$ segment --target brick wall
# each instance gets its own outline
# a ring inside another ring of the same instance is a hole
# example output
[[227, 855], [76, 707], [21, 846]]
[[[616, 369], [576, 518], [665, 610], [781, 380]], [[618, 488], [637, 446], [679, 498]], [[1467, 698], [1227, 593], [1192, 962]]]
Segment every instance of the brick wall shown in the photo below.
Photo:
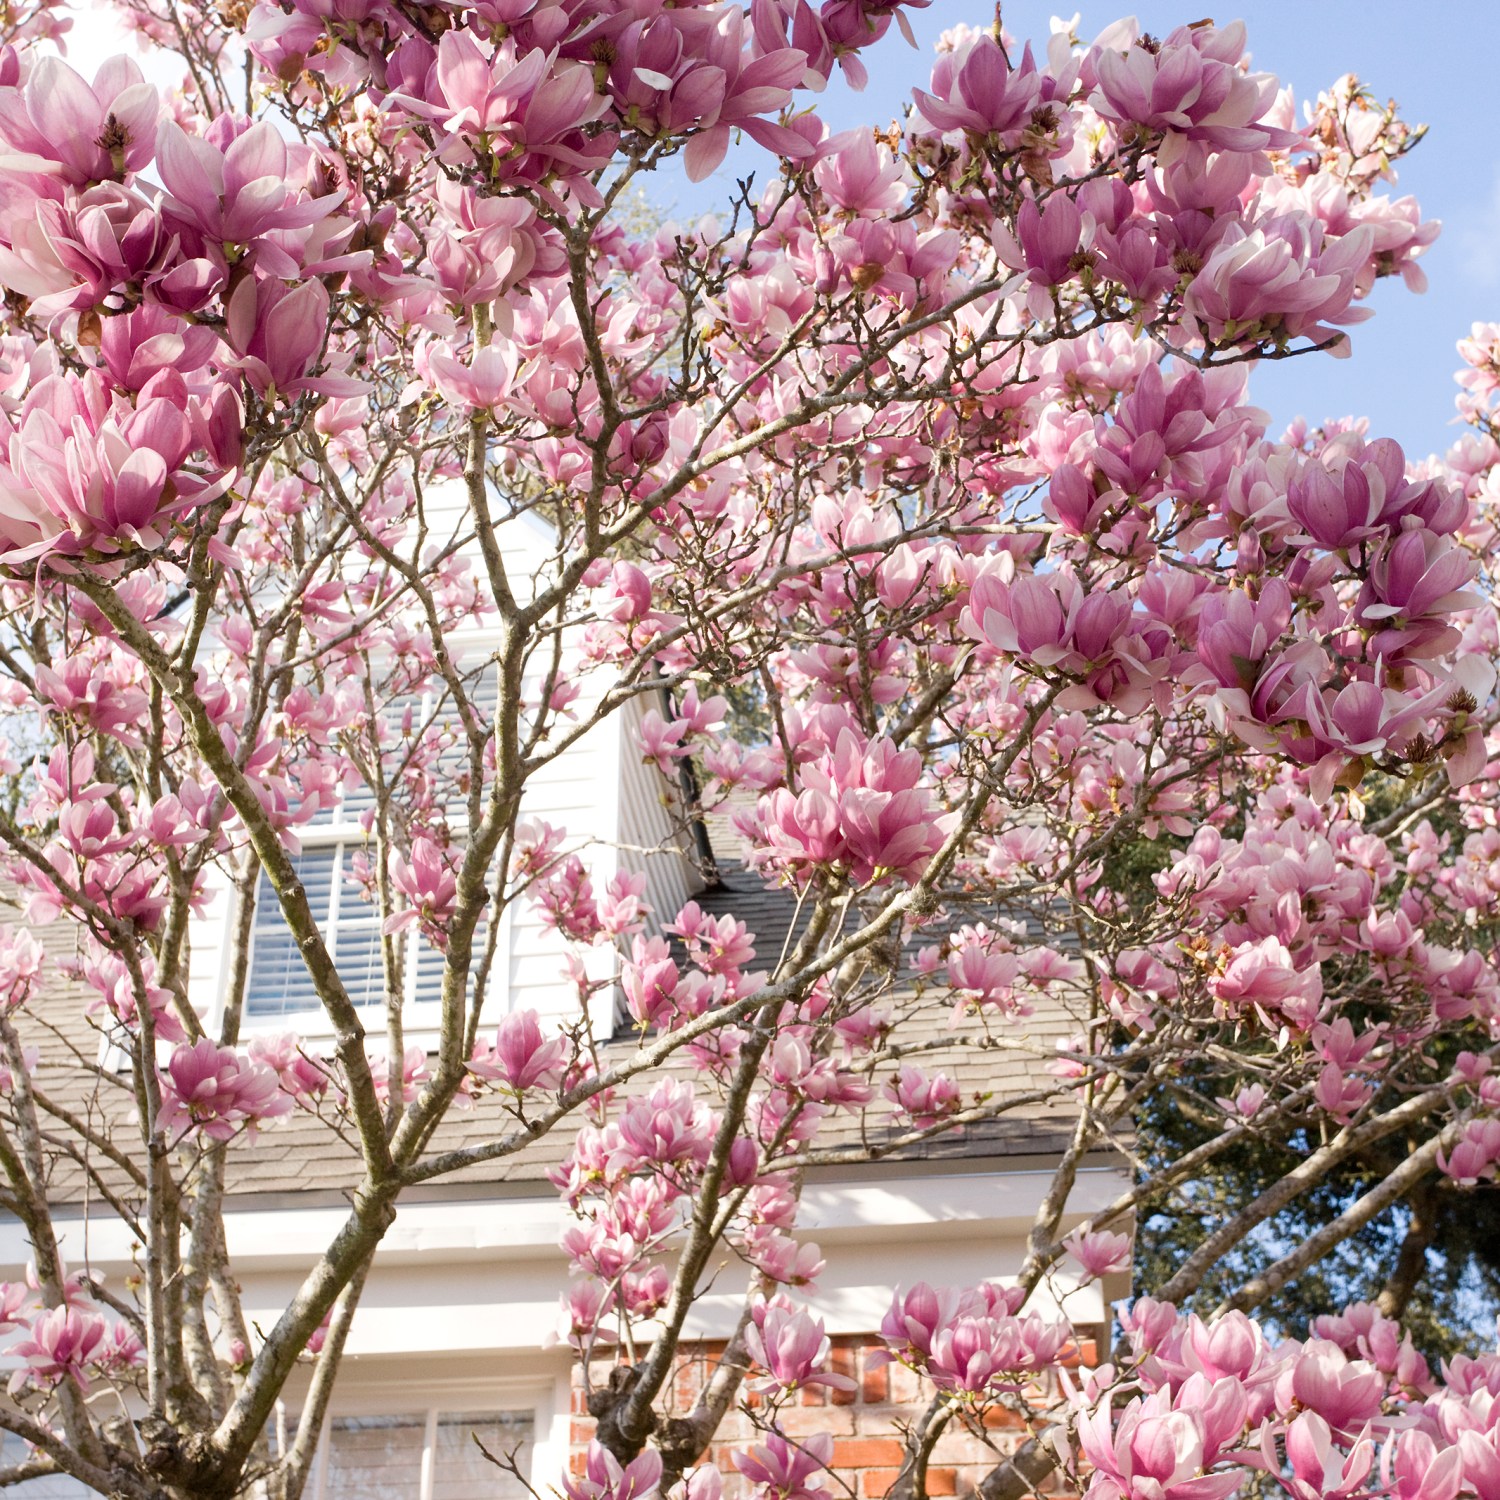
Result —
[[[904, 1455], [903, 1434], [925, 1408], [932, 1389], [914, 1373], [898, 1365], [878, 1365], [869, 1357], [884, 1347], [878, 1340], [860, 1337], [835, 1337], [830, 1370], [855, 1380], [855, 1391], [838, 1391], [820, 1387], [802, 1391], [799, 1404], [782, 1410], [780, 1425], [789, 1438], [798, 1439], [820, 1433], [833, 1435], [834, 1467], [861, 1500], [880, 1500], [897, 1476]], [[939, 1439], [929, 1466], [927, 1490], [932, 1497], [971, 1495], [979, 1479], [995, 1466], [998, 1455], [1013, 1451], [1026, 1436], [1020, 1420], [1002, 1409], [988, 1413], [982, 1431], [967, 1430], [955, 1420]], [[687, 1411], [723, 1344], [710, 1343], [684, 1350], [673, 1394], [674, 1411]], [[729, 1456], [732, 1448], [756, 1441], [755, 1429], [743, 1411], [735, 1410], [726, 1418], [707, 1457], [717, 1464], [736, 1493], [741, 1486]], [[575, 1373], [572, 1400], [572, 1468], [580, 1474], [594, 1424], [585, 1411], [581, 1378]], [[602, 1383], [609, 1365], [600, 1364], [594, 1374]]]

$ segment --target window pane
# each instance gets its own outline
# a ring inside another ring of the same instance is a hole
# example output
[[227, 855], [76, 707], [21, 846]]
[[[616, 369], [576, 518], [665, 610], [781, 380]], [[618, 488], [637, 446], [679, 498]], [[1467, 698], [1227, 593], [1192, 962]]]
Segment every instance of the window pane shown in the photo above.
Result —
[[[380, 928], [368, 921], [354, 925], [338, 924], [335, 959], [337, 971], [351, 1000], [357, 1006], [384, 1004], [386, 990]], [[370, 909], [361, 905], [358, 909], [363, 913]]]
[[339, 890], [339, 918], [334, 936], [334, 954], [337, 969], [352, 1002], [357, 1005], [384, 1005], [385, 979], [380, 928], [376, 908], [365, 900], [363, 887], [354, 876], [351, 861], [352, 847], [343, 845], [342, 877]]
[[[251, 967], [246, 998], [246, 1014], [258, 1017], [274, 1017], [319, 1008], [315, 989], [294, 941], [283, 920], [275, 892], [263, 871], [258, 881], [252, 939]], [[304, 886], [312, 914], [326, 935], [327, 930], [337, 848], [314, 848], [292, 857], [292, 864]]]
[[[81, 1500], [85, 1497], [96, 1497], [96, 1493], [80, 1481], [62, 1474], [31, 1479], [6, 1488], [3, 1492], [5, 1497], [18, 1497], [22, 1500]], [[7, 1468], [24, 1463], [37, 1456], [25, 1441], [14, 1434], [5, 1433], [0, 1451], [0, 1467]]]
[[324, 1500], [416, 1500], [420, 1492], [422, 1460], [426, 1433], [425, 1415], [334, 1418], [330, 1425], [328, 1461], [323, 1492]]
[[529, 1449], [534, 1436], [534, 1417], [531, 1411], [513, 1412], [442, 1413], [438, 1417], [434, 1458], [432, 1500], [526, 1500], [528, 1493], [514, 1475], [490, 1462], [474, 1441], [475, 1436], [491, 1454], [502, 1459], [514, 1451], [524, 1473], [529, 1462]]
[[[441, 1001], [442, 983], [446, 965], [446, 955], [434, 947], [414, 929], [410, 929], [406, 964], [415, 967], [410, 999], [417, 1004], [436, 1004]], [[472, 941], [472, 959], [469, 982], [469, 998], [473, 1000], [478, 973], [489, 942], [490, 922], [486, 913], [477, 924]], [[488, 973], [485, 993], [487, 1000], [502, 982], [503, 952], [497, 951], [494, 962]]]

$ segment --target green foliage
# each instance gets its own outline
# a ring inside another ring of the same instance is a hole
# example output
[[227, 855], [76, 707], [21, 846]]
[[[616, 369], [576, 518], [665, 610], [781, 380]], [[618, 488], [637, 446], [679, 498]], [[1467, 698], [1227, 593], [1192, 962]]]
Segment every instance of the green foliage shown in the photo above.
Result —
[[[1431, 1359], [1484, 1346], [1493, 1338], [1496, 1309], [1500, 1307], [1500, 1187], [1489, 1185], [1467, 1190], [1435, 1176], [1422, 1185], [1433, 1225], [1420, 1276], [1400, 1314], [1418, 1347]], [[1219, 1157], [1204, 1175], [1179, 1186], [1144, 1209], [1136, 1242], [1136, 1285], [1143, 1289], [1163, 1284], [1202, 1241], [1268, 1184], [1280, 1179], [1321, 1142], [1296, 1136], [1286, 1144], [1257, 1139]], [[1206, 1315], [1243, 1284], [1339, 1214], [1392, 1170], [1406, 1153], [1406, 1141], [1397, 1138], [1364, 1153], [1247, 1236], [1217, 1262], [1188, 1306]], [[1259, 1312], [1270, 1327], [1287, 1336], [1305, 1336], [1312, 1318], [1352, 1302], [1376, 1300], [1393, 1273], [1413, 1214], [1404, 1199], [1282, 1290]], [[1193, 1120], [1169, 1092], [1154, 1094], [1138, 1119], [1137, 1145], [1147, 1169], [1162, 1167], [1217, 1132]], [[1213, 1094], [1222, 1092], [1223, 1079], [1195, 1078], [1190, 1074], [1178, 1080], [1195, 1115], [1197, 1097], [1211, 1113]]]

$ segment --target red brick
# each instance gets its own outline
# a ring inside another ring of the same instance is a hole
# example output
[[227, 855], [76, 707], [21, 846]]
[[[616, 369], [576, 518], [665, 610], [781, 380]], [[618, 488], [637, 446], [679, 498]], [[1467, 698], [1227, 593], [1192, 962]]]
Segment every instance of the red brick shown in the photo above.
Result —
[[865, 1470], [861, 1475], [861, 1493], [868, 1500], [878, 1500], [886, 1494], [899, 1476], [900, 1469], [885, 1468]]
[[1018, 1414], [1003, 1406], [996, 1405], [987, 1410], [983, 1417], [983, 1424], [987, 1429], [1020, 1428], [1025, 1425], [1023, 1420]]
[[913, 1371], [902, 1365], [892, 1365], [888, 1367], [891, 1400], [898, 1402], [917, 1402], [923, 1398], [921, 1379]]
[[1080, 1365], [1091, 1366], [1097, 1363], [1097, 1354], [1094, 1339], [1076, 1340], [1074, 1345], [1064, 1349], [1059, 1357], [1058, 1363], [1065, 1368], [1075, 1368]]
[[962, 1465], [975, 1464], [993, 1466], [995, 1459], [995, 1448], [980, 1438], [950, 1428], [938, 1445], [937, 1454], [945, 1465], [958, 1464]]
[[901, 1432], [910, 1427], [916, 1416], [915, 1412], [908, 1408], [886, 1405], [860, 1406], [856, 1425], [861, 1434], [884, 1435]]
[[[852, 1381], [856, 1378], [857, 1365], [855, 1348], [851, 1345], [847, 1347], [835, 1347], [832, 1352], [831, 1361], [831, 1372]], [[831, 1389], [830, 1400], [833, 1405], [852, 1405], [858, 1400], [857, 1388], [849, 1390]]]
[[789, 1406], [782, 1411], [778, 1424], [789, 1437], [800, 1438], [829, 1432], [837, 1436], [851, 1436], [854, 1432], [854, 1410], [850, 1408], [804, 1408]]
[[865, 1369], [862, 1376], [861, 1395], [865, 1403], [884, 1403], [889, 1397], [889, 1383], [888, 1368], [884, 1366]]
[[951, 1468], [929, 1468], [926, 1473], [925, 1493], [930, 1496], [952, 1496], [957, 1494], [957, 1471]]
[[816, 1386], [804, 1386], [800, 1392], [800, 1405], [807, 1407], [825, 1406], [828, 1402], [828, 1388], [821, 1385]]
[[835, 1441], [833, 1465], [836, 1469], [854, 1468], [858, 1469], [901, 1464], [905, 1456], [904, 1445], [896, 1438], [860, 1437]]

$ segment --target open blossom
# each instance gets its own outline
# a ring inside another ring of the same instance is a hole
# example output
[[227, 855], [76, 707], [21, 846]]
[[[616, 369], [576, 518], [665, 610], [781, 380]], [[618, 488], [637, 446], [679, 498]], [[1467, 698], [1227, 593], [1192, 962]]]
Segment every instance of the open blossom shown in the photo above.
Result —
[[1247, 75], [1238, 68], [1245, 46], [1245, 24], [1239, 21], [1224, 27], [1179, 28], [1154, 48], [1140, 38], [1122, 51], [1103, 47], [1097, 61], [1099, 88], [1095, 106], [1103, 117], [1160, 131], [1179, 142], [1196, 141], [1233, 151], [1285, 148], [1297, 144], [1294, 133], [1269, 123], [1276, 81], [1266, 75]]
[[88, 1371], [108, 1353], [108, 1326], [103, 1315], [79, 1306], [64, 1305], [44, 1311], [29, 1324], [29, 1337], [9, 1346], [8, 1353], [26, 1363], [11, 1380], [12, 1390], [31, 1381], [55, 1382], [66, 1378], [85, 1390], [89, 1384]]
[[1079, 1444], [1097, 1473], [1089, 1488], [1090, 1500], [1223, 1500], [1241, 1485], [1242, 1474], [1233, 1470], [1210, 1475], [1203, 1471], [1213, 1460], [1203, 1417], [1193, 1409], [1173, 1409], [1170, 1390], [1162, 1390], [1148, 1397], [1133, 1399], [1115, 1421], [1107, 1406], [1081, 1417], [1078, 1423]]
[[[191, 136], [172, 120], [162, 120], [156, 144], [157, 169], [171, 196], [167, 206], [169, 216], [211, 245], [247, 243], [273, 231], [306, 229], [329, 216], [341, 204], [341, 193], [305, 197], [295, 185], [288, 145], [271, 124], [264, 120], [236, 133], [231, 116], [215, 122], [219, 127], [202, 136]], [[286, 332], [299, 332], [288, 318]]]
[[0, 1010], [11, 1011], [25, 1004], [30, 997], [35, 983], [41, 974], [46, 952], [32, 935], [24, 930], [17, 932], [6, 926], [0, 926]]
[[777, 1500], [818, 1500], [829, 1492], [820, 1478], [829, 1468], [833, 1460], [833, 1439], [827, 1432], [818, 1432], [794, 1444], [777, 1433], [768, 1434], [764, 1442], [732, 1453], [732, 1462], [753, 1487], [756, 1495]]
[[174, 1137], [195, 1129], [211, 1140], [230, 1140], [242, 1129], [253, 1131], [260, 1122], [288, 1113], [293, 1102], [282, 1090], [277, 1072], [251, 1059], [242, 1058], [232, 1049], [218, 1046], [206, 1037], [191, 1045], [177, 1046], [160, 1078], [162, 1106], [156, 1126]]
[[275, 1072], [285, 1093], [298, 1102], [307, 1105], [313, 1104], [327, 1093], [333, 1084], [333, 1076], [328, 1066], [296, 1036], [289, 1032], [277, 1036], [257, 1037], [251, 1040], [248, 1050], [251, 1059]]
[[841, 1390], [854, 1390], [855, 1382], [849, 1377], [827, 1372], [824, 1368], [830, 1356], [831, 1346], [821, 1321], [804, 1310], [785, 1305], [779, 1300], [756, 1304], [752, 1326], [746, 1331], [747, 1346], [752, 1358], [767, 1371], [766, 1388], [787, 1390], [820, 1386]]
[[21, 168], [26, 169], [25, 157], [36, 157], [36, 169], [55, 174], [74, 186], [114, 180], [145, 168], [153, 158], [160, 101], [156, 87], [146, 83], [136, 62], [118, 55], [102, 63], [91, 85], [58, 56], [38, 56], [23, 85], [0, 88], [0, 138], [11, 151], [22, 155]]
[[649, 1448], [627, 1465], [623, 1465], [596, 1441], [590, 1441], [583, 1475], [564, 1479], [564, 1489], [570, 1500], [647, 1500], [659, 1492], [662, 1467], [661, 1456]]
[[761, 799], [757, 811], [765, 849], [756, 858], [773, 869], [787, 869], [800, 882], [817, 867], [845, 870], [857, 884], [887, 880], [895, 874], [914, 879], [941, 845], [944, 823], [929, 793], [919, 784], [922, 774], [921, 756], [880, 739], [864, 743], [851, 728], [840, 729], [833, 747], [802, 768], [803, 789], [796, 793], [781, 787]]
[[175, 371], [165, 370], [147, 382], [131, 402], [109, 394], [94, 372], [80, 380], [56, 375], [34, 385], [15, 420], [7, 465], [0, 462], [0, 543], [6, 556], [17, 562], [48, 555], [160, 545], [176, 517], [221, 495], [233, 476], [226, 468], [237, 458], [230, 430], [240, 413], [233, 391], [221, 387], [207, 403], [193, 393]]
[[962, 131], [981, 136], [1013, 137], [1027, 124], [1042, 99], [1043, 82], [1028, 52], [1020, 67], [1012, 70], [996, 37], [983, 32], [976, 34], [960, 49], [940, 55], [933, 72], [930, 90], [914, 89], [913, 94], [921, 120], [940, 132]]
[[427, 362], [434, 384], [441, 395], [454, 404], [482, 408], [493, 408], [502, 403], [515, 387], [521, 371], [514, 347], [506, 341], [497, 341], [473, 350], [468, 362], [460, 361], [446, 346], [438, 345], [428, 353]]
[[1268, 1019], [1280, 1015], [1297, 1027], [1309, 1028], [1320, 1014], [1323, 996], [1322, 975], [1317, 965], [1298, 969], [1284, 943], [1270, 937], [1242, 945], [1231, 958], [1222, 974], [1211, 985], [1218, 1002], [1235, 1010], [1252, 1006]]

